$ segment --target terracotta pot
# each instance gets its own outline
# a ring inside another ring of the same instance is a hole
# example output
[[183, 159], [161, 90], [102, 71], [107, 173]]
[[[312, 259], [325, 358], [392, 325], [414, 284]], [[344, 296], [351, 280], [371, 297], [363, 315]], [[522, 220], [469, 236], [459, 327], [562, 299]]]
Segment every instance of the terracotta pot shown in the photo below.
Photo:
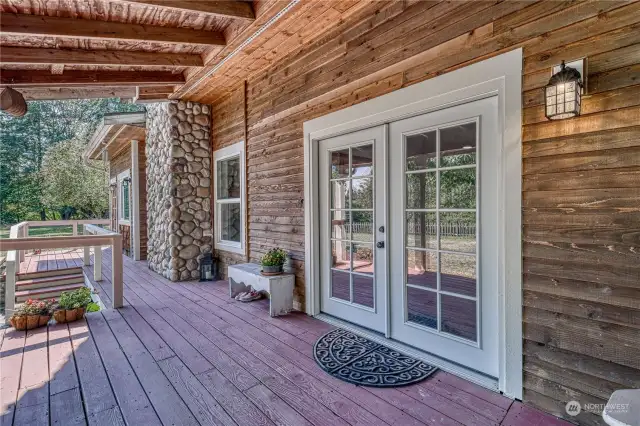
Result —
[[38, 315], [27, 315], [27, 330], [29, 330], [34, 329], [38, 327], [39, 323], [40, 316]]
[[65, 310], [56, 310], [53, 315], [54, 318], [56, 322], [61, 323], [65, 323], [66, 321], [66, 317]]
[[10, 322], [13, 327], [17, 330], [25, 330], [27, 325], [27, 316], [23, 315], [18, 315], [20, 316], [13, 316], [10, 318]]
[[39, 320], [39, 325], [37, 326], [46, 326], [51, 318], [51, 316], [49, 315], [40, 315]]

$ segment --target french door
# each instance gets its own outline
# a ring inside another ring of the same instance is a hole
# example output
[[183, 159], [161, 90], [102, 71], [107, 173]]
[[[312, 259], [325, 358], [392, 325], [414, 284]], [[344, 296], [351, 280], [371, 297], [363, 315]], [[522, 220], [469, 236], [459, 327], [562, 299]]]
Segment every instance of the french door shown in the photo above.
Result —
[[390, 305], [392, 338], [493, 377], [498, 377], [498, 244], [498, 205], [500, 158], [498, 132], [497, 97], [492, 97], [395, 122], [390, 124], [390, 201]]
[[380, 126], [319, 141], [320, 223], [321, 291], [321, 311], [378, 332], [385, 332], [387, 320], [386, 297], [385, 208], [385, 126]]

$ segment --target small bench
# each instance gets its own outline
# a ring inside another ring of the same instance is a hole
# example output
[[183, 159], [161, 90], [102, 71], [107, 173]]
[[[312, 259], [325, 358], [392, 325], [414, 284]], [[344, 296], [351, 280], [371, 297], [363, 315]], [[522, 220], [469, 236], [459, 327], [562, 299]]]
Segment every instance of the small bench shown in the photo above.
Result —
[[250, 263], [246, 263], [228, 266], [229, 294], [231, 298], [244, 291], [248, 291], [250, 285], [254, 290], [268, 293], [270, 304], [270, 316], [274, 317], [288, 313], [293, 310], [293, 295], [295, 276], [292, 274], [284, 273], [280, 275], [272, 276], [265, 276], [261, 274], [261, 265]]

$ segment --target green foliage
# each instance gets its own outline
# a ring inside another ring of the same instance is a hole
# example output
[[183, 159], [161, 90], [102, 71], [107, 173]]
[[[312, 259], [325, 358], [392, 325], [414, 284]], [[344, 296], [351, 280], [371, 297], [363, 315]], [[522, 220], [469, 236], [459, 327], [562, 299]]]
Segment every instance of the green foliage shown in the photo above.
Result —
[[55, 299], [45, 300], [37, 300], [29, 299], [24, 303], [16, 310], [14, 314], [15, 316], [28, 315], [40, 315], [47, 316], [51, 314], [55, 305]]
[[90, 289], [86, 287], [82, 287], [82, 288], [72, 291], [63, 292], [59, 300], [58, 305], [59, 309], [64, 309], [68, 310], [86, 307], [92, 302]]
[[[28, 112], [22, 117], [13, 117], [0, 112], [0, 223], [11, 224], [26, 220], [44, 220], [61, 217], [70, 211], [74, 218], [85, 218], [92, 214], [85, 211], [87, 205], [78, 206], [72, 205], [63, 207], [62, 211], [56, 209], [61, 207], [57, 203], [55, 207], [45, 205], [44, 194], [48, 190], [45, 186], [41, 172], [46, 154], [53, 147], [61, 142], [75, 139], [86, 146], [99, 121], [105, 113], [135, 111], [144, 109], [140, 105], [120, 103], [118, 99], [92, 99], [88, 100], [28, 101]], [[81, 163], [77, 162], [72, 165], [77, 168]]]
[[287, 254], [285, 250], [278, 248], [274, 249], [270, 249], [262, 258], [260, 263], [264, 266], [279, 266], [285, 264]]
[[92, 302], [88, 304], [86, 308], [86, 312], [96, 312], [100, 311], [100, 309], [99, 305], [93, 302]]

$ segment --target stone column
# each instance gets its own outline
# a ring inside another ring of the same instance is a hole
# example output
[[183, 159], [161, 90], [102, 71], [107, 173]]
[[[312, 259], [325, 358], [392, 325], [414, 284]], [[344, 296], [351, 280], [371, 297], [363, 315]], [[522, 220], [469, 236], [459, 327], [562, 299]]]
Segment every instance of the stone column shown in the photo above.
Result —
[[148, 259], [150, 268], [173, 281], [199, 279], [198, 262], [202, 254], [212, 250], [212, 240], [210, 226], [210, 202], [211, 198], [210, 177], [210, 106], [189, 102], [173, 101], [169, 103], [150, 104], [147, 109], [147, 141], [146, 145], [147, 165], [149, 250]]

